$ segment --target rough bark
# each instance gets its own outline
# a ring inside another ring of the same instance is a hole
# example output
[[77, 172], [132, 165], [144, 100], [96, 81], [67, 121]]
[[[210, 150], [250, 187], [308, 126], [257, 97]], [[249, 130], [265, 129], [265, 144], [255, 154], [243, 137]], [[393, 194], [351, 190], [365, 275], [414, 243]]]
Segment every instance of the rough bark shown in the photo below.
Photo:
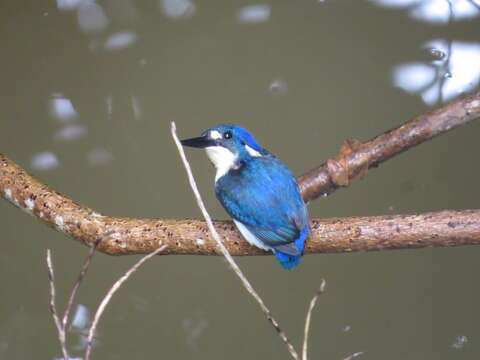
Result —
[[[203, 221], [193, 220], [115, 218], [101, 215], [89, 208], [78, 204], [38, 181], [5, 156], [0, 153], [0, 194], [10, 202], [54, 228], [87, 245], [91, 245], [103, 234], [112, 233], [97, 247], [101, 251], [114, 255], [148, 253], [167, 243], [169, 248], [161, 254], [182, 254], [219, 255], [218, 250]], [[480, 210], [464, 210], [408, 215], [398, 215], [328, 219], [312, 219], [313, 235], [306, 246], [306, 253], [394, 249], [433, 246], [450, 246], [480, 243]], [[330, 193], [341, 186], [347, 186], [353, 180], [365, 175], [367, 170], [410, 148], [467, 122], [480, 117], [480, 91], [472, 95], [464, 97], [427, 114], [418, 116], [399, 127], [380, 135], [365, 143], [350, 140], [344, 143], [339, 155], [307, 173], [298, 179], [305, 200], [310, 201], [325, 193]], [[243, 240], [231, 221], [217, 221], [216, 226], [225, 240], [225, 244], [232, 255], [257, 255], [266, 253], [249, 245]]]

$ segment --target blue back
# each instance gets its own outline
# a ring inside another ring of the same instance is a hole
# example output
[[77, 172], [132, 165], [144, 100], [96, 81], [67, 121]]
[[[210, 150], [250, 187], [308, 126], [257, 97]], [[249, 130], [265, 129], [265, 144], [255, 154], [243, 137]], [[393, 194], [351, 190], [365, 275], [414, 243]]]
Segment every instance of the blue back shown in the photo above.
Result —
[[309, 234], [309, 222], [306, 206], [303, 201], [297, 183], [290, 170], [279, 160], [260, 147], [257, 142], [258, 148], [254, 149], [265, 155], [258, 157], [253, 157], [246, 154], [241, 154], [237, 168], [220, 177], [216, 184], [216, 195], [228, 213], [235, 219], [242, 223], [263, 243], [273, 249], [278, 259], [284, 268], [289, 269], [299, 264], [304, 248], [304, 243]]

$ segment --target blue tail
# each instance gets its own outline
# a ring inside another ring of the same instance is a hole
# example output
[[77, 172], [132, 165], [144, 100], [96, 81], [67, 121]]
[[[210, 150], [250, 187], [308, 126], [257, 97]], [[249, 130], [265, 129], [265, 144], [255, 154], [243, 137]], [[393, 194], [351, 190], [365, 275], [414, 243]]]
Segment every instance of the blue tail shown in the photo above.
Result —
[[302, 230], [298, 239], [293, 242], [299, 251], [299, 255], [292, 255], [284, 253], [278, 250], [274, 250], [275, 256], [276, 254], [277, 259], [283, 268], [289, 270], [299, 265], [301, 261], [301, 258], [303, 254], [304, 250], [305, 241], [308, 236], [309, 232], [309, 228], [305, 228], [307, 229]]

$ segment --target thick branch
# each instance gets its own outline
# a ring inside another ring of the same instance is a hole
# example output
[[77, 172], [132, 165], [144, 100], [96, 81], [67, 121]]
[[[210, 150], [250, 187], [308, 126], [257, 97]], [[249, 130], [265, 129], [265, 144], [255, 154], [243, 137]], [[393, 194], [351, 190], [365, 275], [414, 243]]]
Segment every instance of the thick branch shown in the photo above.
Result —
[[[109, 234], [97, 248], [101, 251], [113, 255], [149, 253], [166, 244], [170, 245], [164, 254], [183, 254], [216, 255], [220, 254], [204, 222], [196, 220], [162, 220], [117, 218], [100, 215], [91, 209], [78, 204], [38, 181], [5, 156], [0, 153], [0, 195], [28, 213], [37, 217], [49, 225], [86, 244], [93, 244], [99, 236]], [[464, 210], [421, 214], [330, 219], [316, 219], [312, 220], [313, 236], [306, 247], [306, 253], [393, 249], [417, 247], [480, 244], [480, 210]], [[340, 186], [346, 186], [353, 180], [365, 174], [366, 170], [420, 143], [480, 116], [480, 91], [473, 95], [464, 97], [428, 114], [417, 117], [398, 128], [385, 133], [364, 144], [357, 142], [346, 142], [338, 156], [299, 178], [299, 182], [305, 200], [311, 200], [323, 193], [331, 192]], [[243, 240], [230, 221], [217, 221], [215, 225], [226, 242], [227, 249], [233, 255], [249, 255], [266, 254], [261, 250], [250, 246]]]
[[[0, 155], [0, 187], [5, 198], [28, 213], [37, 216], [50, 226], [62, 231], [85, 244], [93, 244], [97, 238], [103, 234], [112, 233], [98, 245], [98, 250], [114, 255], [148, 253], [167, 243], [169, 248], [162, 254], [180, 254], [221, 255], [204, 222], [197, 220], [163, 220], [118, 218], [103, 216], [86, 207], [79, 205], [34, 179], [13, 162]], [[480, 243], [480, 210], [464, 210], [462, 211], [447, 211], [414, 215], [402, 215], [367, 217], [316, 219], [312, 221], [313, 238], [308, 241], [306, 253], [393, 249], [432, 246], [450, 246]], [[243, 240], [231, 221], [218, 221], [214, 223], [222, 237], [229, 252], [233, 255], [251, 255], [266, 254], [261, 250], [251, 246]]]

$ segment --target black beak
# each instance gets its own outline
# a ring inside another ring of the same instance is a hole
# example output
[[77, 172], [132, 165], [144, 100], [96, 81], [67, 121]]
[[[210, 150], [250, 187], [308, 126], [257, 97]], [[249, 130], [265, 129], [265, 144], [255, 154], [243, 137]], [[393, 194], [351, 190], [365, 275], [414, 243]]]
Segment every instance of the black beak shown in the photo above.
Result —
[[191, 138], [189, 139], [181, 140], [181, 145], [186, 146], [198, 148], [204, 148], [217, 145], [215, 140], [211, 139], [210, 138], [206, 136], [202, 136], [202, 137]]

